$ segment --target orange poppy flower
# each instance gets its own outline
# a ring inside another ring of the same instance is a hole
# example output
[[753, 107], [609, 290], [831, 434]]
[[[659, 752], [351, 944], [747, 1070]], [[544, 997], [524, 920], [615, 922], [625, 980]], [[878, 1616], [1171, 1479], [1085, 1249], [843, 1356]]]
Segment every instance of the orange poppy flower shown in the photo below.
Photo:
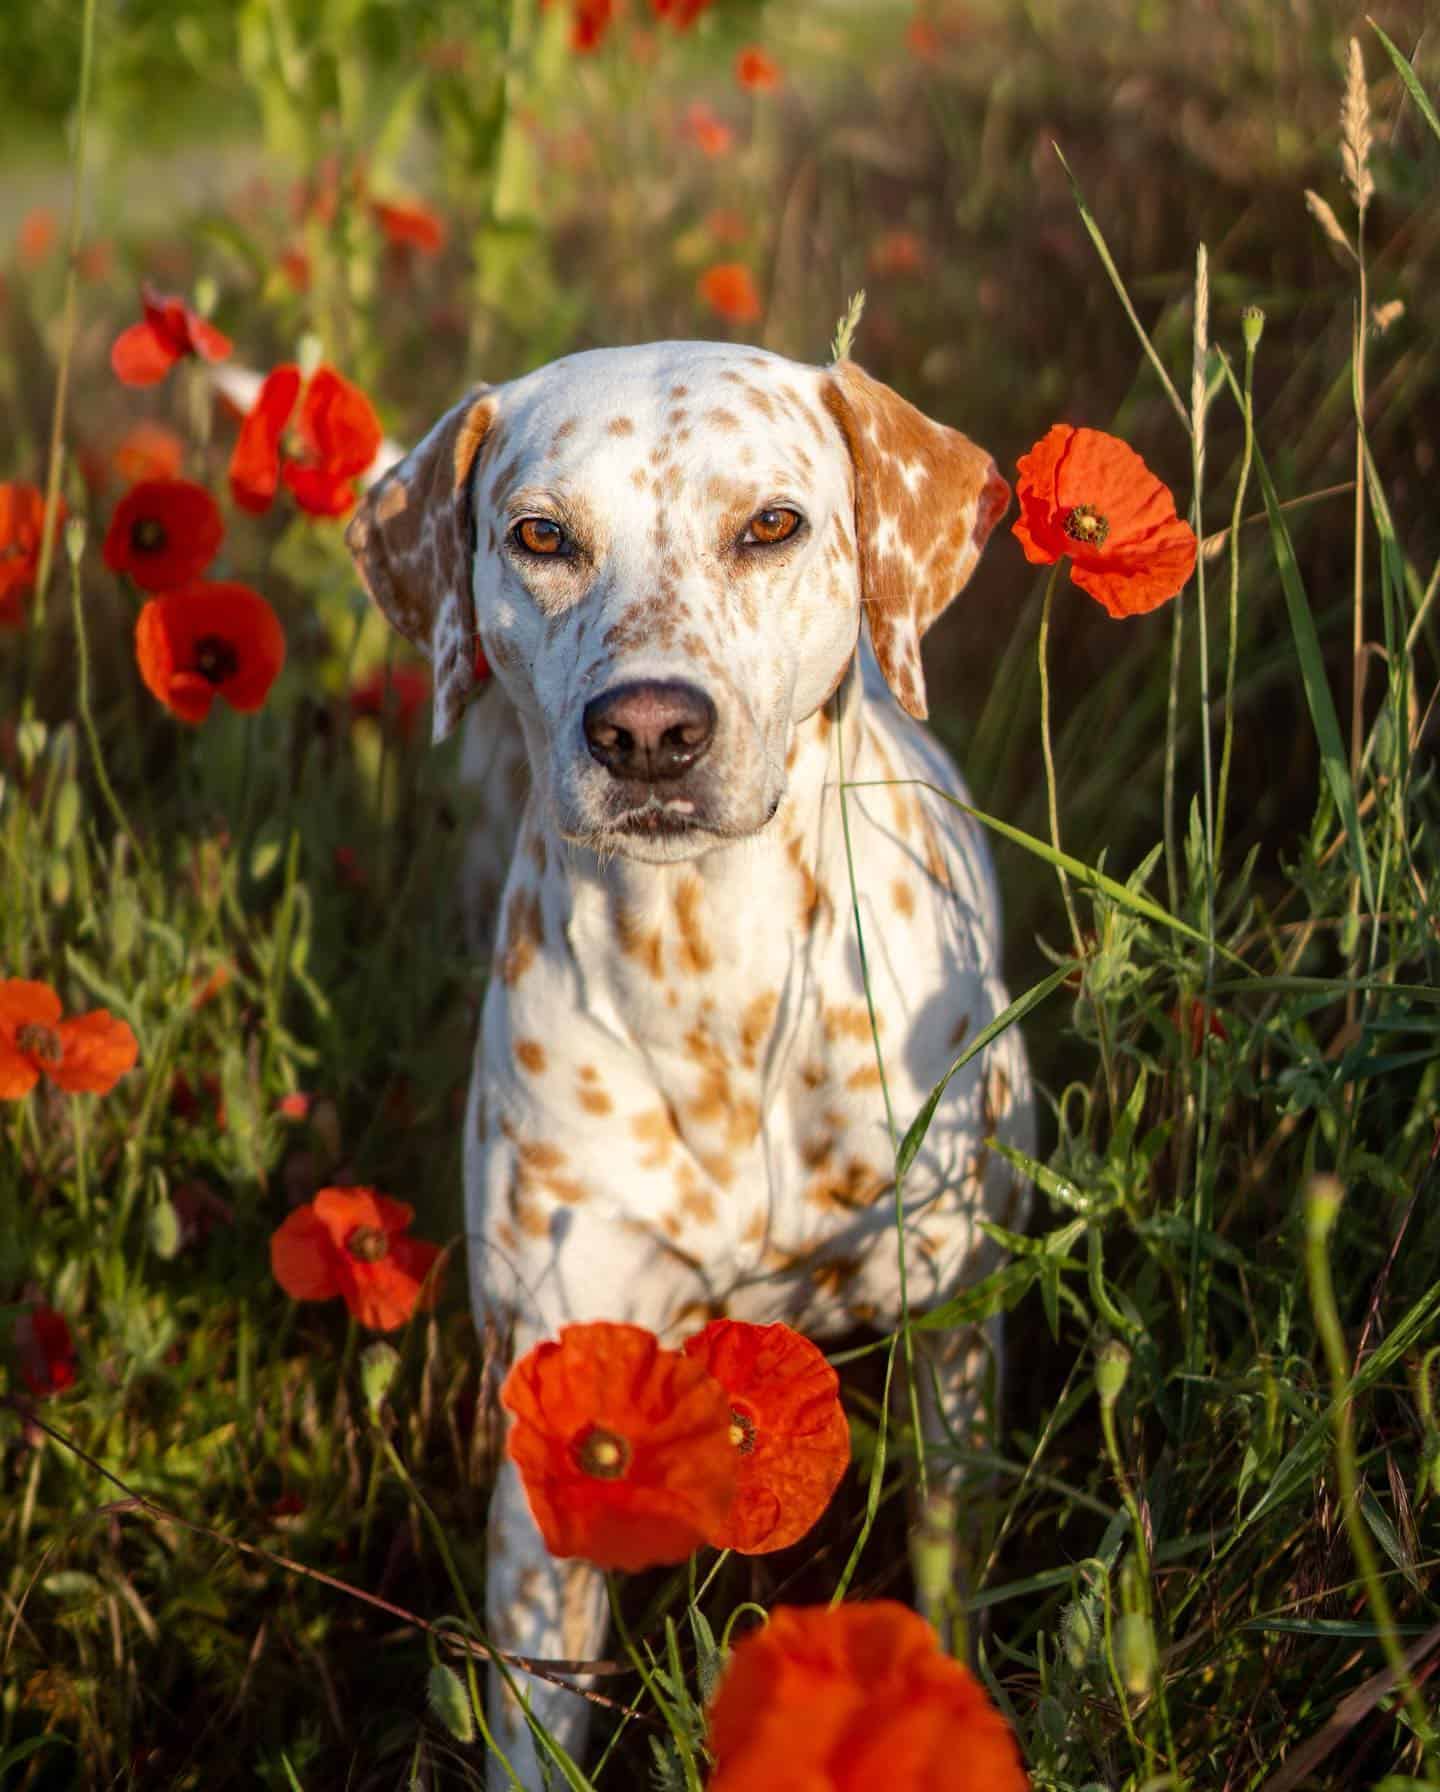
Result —
[[108, 1093], [122, 1075], [135, 1065], [139, 1045], [131, 1028], [104, 1009], [62, 1020], [62, 1006], [56, 991], [42, 982], [11, 978], [0, 982], [0, 1099], [23, 1099], [34, 1087], [43, 1071], [58, 1088], [70, 1093]]
[[398, 248], [413, 248], [427, 254], [437, 253], [443, 246], [447, 235], [446, 221], [435, 210], [417, 202], [404, 203], [372, 200], [371, 210], [388, 244]]
[[271, 1237], [271, 1268], [282, 1289], [297, 1301], [342, 1298], [352, 1316], [372, 1330], [390, 1331], [408, 1322], [417, 1305], [432, 1305], [436, 1288], [426, 1284], [441, 1247], [405, 1235], [413, 1217], [413, 1208], [366, 1187], [322, 1189], [311, 1202], [294, 1210]]
[[[20, 627], [24, 619], [23, 600], [34, 588], [38, 573], [45, 505], [43, 492], [26, 482], [0, 483], [0, 627]], [[57, 506], [56, 527], [65, 520], [65, 507], [62, 499]]]
[[850, 1434], [838, 1395], [838, 1376], [813, 1343], [784, 1324], [756, 1325], [719, 1318], [683, 1344], [684, 1353], [701, 1361], [730, 1397], [731, 1440], [738, 1453], [736, 1497], [724, 1524], [707, 1539], [713, 1544], [748, 1554], [767, 1553], [787, 1546], [805, 1535], [825, 1510], [850, 1460]]
[[712, 0], [651, 0], [651, 9], [656, 18], [668, 20], [677, 32], [687, 31], [708, 8]]
[[941, 1652], [934, 1633], [921, 1617], [895, 1601], [813, 1608], [775, 1608], [767, 1625], [740, 1641], [708, 1709], [708, 1743], [717, 1764], [707, 1792], [773, 1792], [783, 1762], [783, 1784], [795, 1792], [954, 1792], [1024, 1792], [1029, 1783], [1010, 1729], [966, 1667]]
[[183, 445], [179, 437], [163, 425], [144, 419], [129, 429], [116, 447], [112, 458], [115, 470], [128, 485], [147, 480], [167, 480], [177, 478], [183, 457]]
[[741, 49], [737, 55], [734, 66], [736, 82], [744, 89], [758, 93], [772, 93], [780, 90], [783, 84], [783, 77], [779, 64], [764, 50], [758, 46], [751, 45]]
[[409, 740], [412, 736], [418, 711], [430, 696], [429, 676], [421, 669], [403, 666], [390, 669], [378, 668], [350, 691], [349, 706], [353, 717], [393, 718], [394, 727], [402, 739]]
[[[382, 442], [381, 425], [364, 393], [325, 364], [317, 368], [303, 387], [298, 367], [287, 364], [276, 368], [265, 380], [250, 412], [244, 419], [228, 473], [236, 504], [257, 514], [269, 509], [282, 478], [302, 508], [314, 516], [337, 517], [346, 514], [356, 501], [354, 478], [371, 467]], [[296, 427], [302, 451], [299, 458], [281, 458], [281, 442], [299, 399]]]
[[193, 354], [213, 363], [229, 357], [232, 347], [231, 341], [179, 298], [162, 296], [147, 284], [142, 293], [144, 320], [122, 332], [111, 347], [111, 367], [124, 384], [144, 387], [160, 382], [178, 359]]
[[697, 101], [686, 110], [682, 126], [683, 134], [696, 144], [705, 156], [715, 159], [727, 154], [733, 146], [734, 134], [730, 127], [705, 103]]
[[58, 234], [54, 213], [46, 208], [34, 208], [22, 218], [17, 240], [20, 261], [26, 268], [33, 268], [47, 258], [55, 243]]
[[1127, 444], [1103, 432], [1058, 423], [1017, 463], [1020, 515], [1011, 528], [1029, 562], [1054, 565], [1064, 555], [1071, 557], [1071, 581], [1099, 601], [1114, 619], [1147, 613], [1177, 595], [1193, 570], [1197, 546], [1193, 530], [1177, 516], [1172, 494]]
[[285, 660], [285, 638], [271, 605], [247, 586], [237, 583], [203, 582], [149, 600], [142, 610], [136, 625], [136, 656], [142, 679], [154, 696], [182, 720], [196, 725], [206, 719], [216, 695], [223, 696], [233, 709], [248, 713], [260, 709]]
[[14, 1341], [21, 1376], [32, 1395], [46, 1397], [62, 1392], [74, 1384], [76, 1377], [74, 1344], [64, 1315], [46, 1303], [34, 1304], [17, 1315], [14, 1325]]
[[703, 273], [697, 284], [698, 295], [719, 315], [729, 321], [739, 323], [754, 321], [760, 317], [762, 309], [758, 293], [749, 270], [743, 263], [723, 263], [714, 265]]
[[506, 1451], [520, 1472], [531, 1509], [549, 1552], [558, 1557], [583, 1557], [601, 1568], [631, 1571], [684, 1560], [723, 1524], [736, 1487], [737, 1455], [729, 1440], [730, 1406], [724, 1390], [696, 1359], [662, 1348], [653, 1333], [633, 1325], [600, 1322], [565, 1326], [558, 1341], [536, 1345], [512, 1367], [501, 1391], [501, 1402], [513, 1416]]
[[186, 585], [199, 577], [216, 556], [225, 531], [219, 507], [206, 488], [187, 480], [167, 479], [137, 482], [116, 507], [102, 548], [104, 561], [112, 570], [128, 574], [141, 589], [154, 592]]

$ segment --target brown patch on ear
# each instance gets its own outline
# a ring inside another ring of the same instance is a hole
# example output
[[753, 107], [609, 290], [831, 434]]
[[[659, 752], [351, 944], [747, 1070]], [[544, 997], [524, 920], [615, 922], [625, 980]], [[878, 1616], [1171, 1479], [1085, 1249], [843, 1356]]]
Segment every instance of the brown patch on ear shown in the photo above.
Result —
[[444, 415], [417, 447], [370, 488], [347, 529], [345, 539], [366, 587], [393, 625], [432, 659], [434, 686], [434, 740], [440, 741], [452, 731], [476, 685], [475, 656], [476, 631], [471, 584], [475, 551], [471, 483], [476, 457], [494, 421], [498, 401], [489, 389], [481, 387]]
[[923, 719], [927, 711], [919, 647], [921, 636], [968, 580], [988, 536], [1008, 506], [1011, 494], [990, 456], [959, 432], [934, 422], [850, 361], [841, 361], [829, 369], [822, 386], [823, 401], [846, 441], [854, 469], [856, 540], [859, 555], [862, 600], [878, 662], [895, 696], [912, 716]]

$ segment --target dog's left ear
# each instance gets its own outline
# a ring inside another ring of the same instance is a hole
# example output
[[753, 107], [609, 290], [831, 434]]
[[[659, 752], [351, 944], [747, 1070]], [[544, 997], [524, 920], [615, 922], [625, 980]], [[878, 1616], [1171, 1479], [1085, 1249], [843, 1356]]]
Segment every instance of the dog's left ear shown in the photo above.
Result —
[[472, 479], [476, 458], [496, 412], [498, 402], [488, 388], [479, 387], [443, 416], [423, 440], [369, 489], [347, 528], [345, 539], [366, 588], [394, 626], [431, 658], [434, 689], [433, 738], [438, 743], [452, 731], [477, 683], [477, 638], [472, 589], [474, 546]]
[[957, 431], [936, 423], [850, 361], [839, 361], [825, 372], [822, 398], [845, 438], [853, 462], [856, 532], [862, 600], [878, 662], [896, 698], [911, 715], [923, 720], [927, 710], [919, 644], [921, 636], [968, 580], [989, 535], [1008, 506], [1011, 492], [989, 455]]

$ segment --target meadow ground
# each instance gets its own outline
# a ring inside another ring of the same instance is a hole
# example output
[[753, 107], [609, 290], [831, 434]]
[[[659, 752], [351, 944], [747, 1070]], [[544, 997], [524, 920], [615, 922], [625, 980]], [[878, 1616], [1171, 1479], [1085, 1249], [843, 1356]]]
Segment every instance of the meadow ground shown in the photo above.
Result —
[[[627, 1607], [639, 1648], [677, 1647], [657, 1784], [695, 1785], [696, 1663], [743, 1603], [910, 1594], [913, 1571], [952, 1591], [959, 1631], [1041, 1788], [1338, 1788], [1437, 1785], [1440, 1286], [1440, 920], [1433, 765], [1437, 671], [1438, 46], [1415, 4], [1357, 17], [1331, 3], [959, 6], [553, 5], [321, 0], [23, 4], [0, 15], [0, 865], [0, 978], [49, 984], [69, 1017], [104, 1008], [135, 1033], [139, 1063], [106, 1093], [0, 1085], [0, 1777], [20, 1787], [485, 1785], [457, 1638], [484, 1582], [483, 1519], [497, 1436], [460, 1267], [459, 1114], [485, 965], [466, 953], [453, 894], [465, 826], [452, 749], [429, 750], [411, 662], [357, 588], [328, 487], [285, 485], [263, 513], [235, 502], [227, 475], [237, 435], [193, 353], [145, 388], [118, 380], [109, 357], [147, 282], [195, 307], [182, 348], [214, 321], [246, 366], [331, 363], [372, 398], [391, 437], [411, 441], [476, 377], [503, 378], [571, 347], [714, 334], [821, 361], [852, 292], [867, 290], [855, 358], [1013, 466], [1057, 419], [1114, 431], [1168, 483], [1203, 541], [1196, 578], [1151, 616], [1113, 622], [1061, 573], [1048, 614], [1049, 730], [1072, 925], [1051, 839], [1037, 644], [1046, 579], [1002, 528], [969, 589], [926, 644], [933, 719], [994, 818], [1015, 994], [1053, 984], [1024, 1019], [1042, 1109], [1034, 1213], [1008, 1264], [942, 1316], [954, 1324], [1006, 1309], [1012, 1371], [1003, 1430], [971, 1451], [953, 1524], [907, 1550], [916, 1445], [902, 1414], [881, 1424], [886, 1340], [846, 1371], [854, 1465], [817, 1533], [787, 1551], [634, 1583]], [[133, 646], [145, 592], [101, 548], [135, 477], [176, 470], [215, 493], [224, 537], [208, 576], [252, 585], [280, 617], [286, 664], [256, 709], [186, 723], [146, 688]], [[322, 1187], [364, 1183], [415, 1206], [414, 1234], [449, 1247], [438, 1304], [389, 1335], [393, 1357], [341, 1305], [291, 1302], [271, 1276], [270, 1235]], [[631, 1724], [594, 1784], [640, 1784], [657, 1730]], [[70, 522], [46, 551], [13, 490], [52, 489]], [[53, 1014], [24, 1021], [43, 1068]]]

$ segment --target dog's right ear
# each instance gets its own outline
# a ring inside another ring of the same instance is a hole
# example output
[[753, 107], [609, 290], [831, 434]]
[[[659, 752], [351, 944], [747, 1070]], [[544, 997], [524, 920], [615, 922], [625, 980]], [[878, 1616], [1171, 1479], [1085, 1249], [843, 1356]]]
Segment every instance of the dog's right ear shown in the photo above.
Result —
[[370, 488], [348, 526], [345, 539], [366, 588], [396, 628], [431, 658], [434, 689], [433, 740], [440, 742], [453, 730], [478, 682], [476, 669], [478, 641], [473, 602], [474, 529], [472, 479], [477, 455], [496, 414], [497, 401], [491, 389], [478, 387], [440, 419], [424, 439]]

